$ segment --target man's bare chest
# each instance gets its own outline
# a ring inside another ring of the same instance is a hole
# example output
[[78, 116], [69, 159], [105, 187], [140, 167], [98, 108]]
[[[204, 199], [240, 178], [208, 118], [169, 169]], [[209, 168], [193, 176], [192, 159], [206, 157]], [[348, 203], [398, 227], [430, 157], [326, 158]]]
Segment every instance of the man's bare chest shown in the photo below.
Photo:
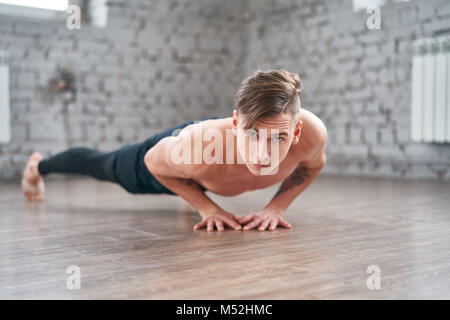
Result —
[[208, 173], [195, 180], [208, 190], [214, 193], [225, 196], [234, 196], [249, 191], [266, 188], [285, 180], [294, 170], [298, 164], [298, 161], [296, 161], [285, 159], [274, 174], [257, 176], [252, 174], [246, 167], [245, 165], [222, 165], [213, 169]]

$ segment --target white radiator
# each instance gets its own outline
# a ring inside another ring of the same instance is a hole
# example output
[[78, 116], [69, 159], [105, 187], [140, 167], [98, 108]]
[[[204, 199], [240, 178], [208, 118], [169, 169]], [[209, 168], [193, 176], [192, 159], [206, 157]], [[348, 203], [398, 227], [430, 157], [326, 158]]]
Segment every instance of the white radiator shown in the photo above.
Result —
[[10, 114], [9, 87], [9, 72], [7, 56], [5, 52], [0, 51], [0, 143], [9, 143], [11, 139]]
[[412, 64], [412, 76], [411, 133], [411, 137], [414, 142], [443, 143], [450, 142], [450, 37], [446, 36], [432, 39], [424, 39], [415, 41], [414, 46], [414, 54]]

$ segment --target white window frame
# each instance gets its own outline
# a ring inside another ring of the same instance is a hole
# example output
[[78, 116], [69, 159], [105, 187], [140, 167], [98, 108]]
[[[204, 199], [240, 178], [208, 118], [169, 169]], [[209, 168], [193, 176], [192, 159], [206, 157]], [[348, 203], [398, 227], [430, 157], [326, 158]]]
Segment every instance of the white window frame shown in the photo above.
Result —
[[[68, 13], [64, 10], [65, 11], [38, 8], [0, 3], [0, 17], [3, 16], [14, 18], [23, 18], [29, 20], [47, 20], [59, 21], [67, 19]], [[81, 7], [83, 0], [69, 0], [69, 5], [78, 5]]]

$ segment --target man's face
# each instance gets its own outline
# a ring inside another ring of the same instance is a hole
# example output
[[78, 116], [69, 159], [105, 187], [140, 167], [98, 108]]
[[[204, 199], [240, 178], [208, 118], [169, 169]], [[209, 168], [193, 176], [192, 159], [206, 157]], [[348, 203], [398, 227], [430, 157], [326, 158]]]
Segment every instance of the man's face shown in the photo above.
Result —
[[292, 118], [289, 113], [282, 113], [274, 117], [261, 119], [254, 123], [251, 128], [245, 129], [245, 118], [234, 110], [233, 117], [233, 129], [237, 138], [237, 151], [251, 173], [255, 175], [268, 175], [277, 173], [279, 164], [285, 159], [292, 144], [298, 143], [301, 131], [301, 122]]

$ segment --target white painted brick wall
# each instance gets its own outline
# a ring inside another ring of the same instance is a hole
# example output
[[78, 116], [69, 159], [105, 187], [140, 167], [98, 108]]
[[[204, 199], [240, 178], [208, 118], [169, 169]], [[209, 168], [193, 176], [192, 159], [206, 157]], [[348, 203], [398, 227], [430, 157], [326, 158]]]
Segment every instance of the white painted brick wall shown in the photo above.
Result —
[[[324, 172], [397, 177], [448, 180], [450, 175], [450, 145], [424, 145], [410, 142], [410, 93], [412, 46], [413, 41], [450, 29], [450, 5], [448, 1], [435, 0], [427, 1], [414, 0], [388, 4], [381, 8], [382, 29], [370, 31], [364, 26], [368, 15], [363, 11], [354, 14], [351, 9], [352, 0], [335, 0], [319, 2], [325, 10], [313, 11], [314, 1], [295, 1], [296, 5], [286, 12], [278, 11], [277, 21], [272, 18], [274, 10], [279, 6], [278, 2], [250, 0], [250, 6], [254, 14], [249, 22], [248, 46], [245, 67], [247, 73], [262, 66], [270, 68], [289, 68], [300, 73], [305, 87], [301, 105], [320, 116], [327, 126], [330, 138], [327, 151], [328, 161]], [[295, 34], [300, 43], [271, 41], [282, 32], [284, 38], [289, 38], [291, 34]], [[295, 57], [278, 55], [281, 47], [298, 51]], [[329, 101], [333, 108], [323, 108], [325, 101]], [[263, 27], [265, 32], [259, 35], [258, 30]], [[439, 165], [439, 169], [431, 170], [433, 165]], [[279, 20], [285, 27], [280, 31]]]
[[[312, 1], [308, 0], [239, 0], [136, 1], [110, 0], [108, 28], [100, 29], [84, 26], [80, 31], [72, 31], [53, 23], [22, 22], [0, 19], [0, 49], [10, 53], [13, 140], [11, 145], [0, 145], [0, 177], [19, 177], [28, 153], [37, 150], [49, 155], [76, 144], [109, 150], [142, 140], [170, 125], [208, 115], [229, 115], [233, 106], [233, 95], [241, 80], [258, 69], [281, 68], [299, 72], [305, 88], [301, 104], [322, 118], [329, 130], [328, 164], [323, 173], [450, 180], [450, 145], [426, 145], [410, 142], [410, 88], [412, 44], [415, 39], [426, 37], [450, 29], [450, 6], [448, 1], [437, 0], [390, 3], [381, 9], [382, 30], [368, 31], [364, 23], [368, 16], [364, 11], [353, 13], [351, 0]], [[69, 128], [64, 127], [63, 102], [60, 98], [49, 98], [43, 90], [58, 64], [72, 67], [77, 78], [77, 100], [68, 107]]]
[[[8, 145], [0, 145], [0, 178], [20, 177], [28, 155], [33, 151], [39, 151], [48, 156], [75, 145], [81, 145], [106, 150], [141, 141], [169, 126], [208, 115], [231, 115], [233, 108], [233, 95], [244, 75], [242, 68], [245, 46], [242, 28], [247, 5], [246, 1], [193, 0], [152, 2], [145, 0], [134, 1], [114, 0], [109, 3], [109, 25], [104, 29], [97, 29], [85, 24], [81, 30], [68, 30], [63, 22], [36, 22], [0, 17], [0, 50], [7, 50], [10, 56], [11, 84], [12, 142]], [[50, 78], [54, 76], [57, 65], [71, 68], [76, 76], [77, 92], [76, 100], [67, 109], [68, 126], [64, 121], [64, 103], [60, 96], [50, 97], [45, 89]], [[214, 77], [213, 72], [224, 74], [223, 78]]]

